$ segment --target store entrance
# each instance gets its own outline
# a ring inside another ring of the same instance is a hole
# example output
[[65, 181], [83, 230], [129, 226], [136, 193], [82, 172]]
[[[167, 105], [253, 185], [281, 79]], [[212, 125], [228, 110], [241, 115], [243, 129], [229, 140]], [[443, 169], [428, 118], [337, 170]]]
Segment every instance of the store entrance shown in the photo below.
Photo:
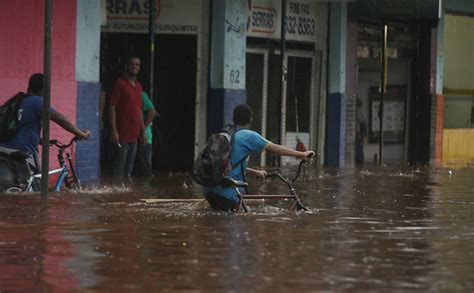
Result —
[[[316, 125], [312, 124], [316, 100], [315, 87], [319, 88], [319, 84], [314, 81], [314, 77], [319, 75], [319, 67], [315, 66], [319, 60], [314, 53], [299, 51], [290, 51], [285, 54], [285, 66], [287, 73], [284, 86], [285, 94], [281, 96], [281, 58], [279, 52], [271, 52], [267, 49], [253, 48], [247, 48], [247, 71], [246, 80], [247, 102], [252, 108], [254, 113], [253, 128], [271, 141], [295, 149], [298, 145], [307, 149], [316, 147]], [[263, 166], [288, 165], [295, 165], [298, 161], [292, 158], [282, 158], [270, 153], [250, 157], [250, 164]]]
[[[154, 85], [155, 93], [153, 99], [154, 104], [160, 116], [155, 119], [153, 127], [153, 169], [170, 171], [187, 170], [191, 169], [194, 157], [195, 123], [196, 75], [197, 57], [196, 59], [197, 42], [196, 35], [157, 35], [155, 46], [155, 66]], [[149, 47], [148, 36], [144, 34], [112, 33], [103, 33], [101, 37], [101, 81], [105, 92], [109, 93], [114, 80], [121, 73], [126, 57], [133, 55], [141, 58], [141, 68], [139, 79], [145, 91], [149, 91], [149, 77], [150, 67], [147, 61], [149, 57]]]
[[[415, 50], [411, 49], [414, 45], [415, 36], [406, 24], [399, 24], [393, 23], [388, 28], [389, 32], [387, 56], [386, 82], [383, 98], [383, 131], [382, 160], [384, 164], [404, 164], [409, 162], [409, 151], [411, 142], [410, 135], [410, 126], [412, 118], [410, 112], [420, 98], [414, 99], [417, 88], [417, 80], [421, 80], [417, 74], [413, 74], [416, 64], [414, 60]], [[358, 85], [357, 96], [361, 105], [360, 109], [367, 121], [367, 141], [362, 146], [365, 158], [365, 163], [379, 163], [380, 155], [380, 125], [379, 108], [381, 101], [380, 81], [382, 72], [381, 63], [381, 57], [383, 44], [380, 38], [383, 33], [383, 26], [376, 24], [361, 22], [358, 38], [358, 54], [357, 67]], [[418, 129], [423, 129], [421, 122], [412, 133], [421, 137], [423, 132], [418, 133]], [[415, 115], [420, 116], [427, 111], [420, 111]]]

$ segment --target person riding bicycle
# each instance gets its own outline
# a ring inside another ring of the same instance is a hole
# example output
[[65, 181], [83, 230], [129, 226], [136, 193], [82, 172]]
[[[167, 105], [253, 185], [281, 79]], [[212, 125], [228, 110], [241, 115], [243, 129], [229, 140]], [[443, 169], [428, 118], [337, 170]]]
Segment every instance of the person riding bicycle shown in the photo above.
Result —
[[[265, 150], [269, 151], [281, 156], [285, 156], [302, 157], [306, 158], [314, 155], [314, 151], [307, 151], [303, 152], [294, 150], [289, 148], [269, 141], [256, 132], [250, 129], [253, 115], [252, 109], [248, 105], [242, 104], [233, 109], [233, 120], [236, 130], [233, 138], [233, 142], [230, 159], [230, 164], [233, 165], [244, 159], [241, 163], [230, 171], [229, 175], [232, 179], [240, 181], [245, 181], [245, 171], [263, 179], [267, 175], [267, 171], [253, 169], [248, 167], [248, 156], [252, 153], [260, 153]], [[205, 198], [213, 209], [219, 210], [230, 211], [236, 210], [239, 200], [237, 193], [234, 188], [226, 188], [219, 185], [214, 187], [204, 187]]]
[[[4, 142], [0, 142], [0, 147], [28, 152], [35, 158], [33, 161], [38, 162], [37, 158], [38, 148], [40, 141], [42, 120], [43, 104], [43, 73], [35, 73], [30, 78], [28, 83], [27, 96], [23, 100], [20, 106], [19, 128], [13, 137]], [[87, 139], [92, 133], [88, 130], [81, 130], [67, 119], [64, 115], [51, 107], [50, 110], [50, 119], [72, 134], [81, 139]]]

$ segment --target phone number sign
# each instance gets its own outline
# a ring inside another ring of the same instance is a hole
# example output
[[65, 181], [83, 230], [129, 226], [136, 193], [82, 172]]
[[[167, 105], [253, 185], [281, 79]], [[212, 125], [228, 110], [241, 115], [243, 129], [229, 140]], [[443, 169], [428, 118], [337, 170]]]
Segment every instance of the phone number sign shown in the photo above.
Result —
[[[281, 38], [281, 0], [274, 1], [268, 0], [248, 0], [247, 36], [265, 38], [270, 38], [277, 39]], [[285, 25], [286, 38], [289, 40], [315, 42], [317, 25], [316, 10], [316, 4], [306, 0], [294, 1], [287, 1]]]

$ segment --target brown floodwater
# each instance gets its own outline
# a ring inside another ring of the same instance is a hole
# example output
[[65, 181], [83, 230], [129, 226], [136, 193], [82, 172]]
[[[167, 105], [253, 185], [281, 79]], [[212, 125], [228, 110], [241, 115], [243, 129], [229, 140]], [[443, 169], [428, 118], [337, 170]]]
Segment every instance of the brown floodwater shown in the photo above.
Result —
[[[130, 184], [111, 184], [88, 188], [80, 193], [51, 194], [47, 202], [40, 200], [38, 194], [1, 194], [0, 199], [0, 291], [50, 292], [77, 291], [125, 292], [134, 291], [240, 292], [361, 291], [474, 291], [474, 169], [402, 169], [370, 167], [366, 169], [308, 169], [308, 181], [300, 180], [297, 188], [304, 203], [311, 209], [307, 212], [287, 213], [288, 202], [270, 201], [249, 204], [251, 211], [245, 215], [211, 211], [205, 202], [145, 203], [140, 199], [161, 198], [201, 198], [201, 192], [185, 174], [158, 174], [158, 179]], [[277, 181], [252, 182], [252, 193], [287, 193], [286, 187]]]

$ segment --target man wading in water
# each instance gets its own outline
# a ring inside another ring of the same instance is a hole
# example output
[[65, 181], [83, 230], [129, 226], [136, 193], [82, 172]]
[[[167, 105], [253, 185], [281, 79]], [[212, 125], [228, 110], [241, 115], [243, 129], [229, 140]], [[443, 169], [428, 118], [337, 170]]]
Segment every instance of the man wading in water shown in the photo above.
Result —
[[[314, 151], [307, 151], [303, 152], [294, 150], [281, 145], [270, 142], [255, 131], [250, 130], [253, 114], [251, 108], [247, 105], [243, 104], [236, 107], [233, 112], [233, 121], [236, 128], [236, 131], [233, 137], [233, 142], [229, 165], [233, 166], [238, 163], [227, 175], [234, 180], [245, 181], [245, 173], [249, 173], [261, 179], [265, 178], [267, 172], [263, 170], [256, 170], [248, 167], [248, 157], [251, 153], [258, 154], [265, 150], [269, 151], [281, 156], [291, 156], [301, 158], [308, 158], [314, 155]], [[214, 187], [204, 187], [205, 196], [212, 208], [217, 210], [232, 211], [237, 210], [239, 199], [235, 189], [231, 188], [225, 188], [219, 185]]]

